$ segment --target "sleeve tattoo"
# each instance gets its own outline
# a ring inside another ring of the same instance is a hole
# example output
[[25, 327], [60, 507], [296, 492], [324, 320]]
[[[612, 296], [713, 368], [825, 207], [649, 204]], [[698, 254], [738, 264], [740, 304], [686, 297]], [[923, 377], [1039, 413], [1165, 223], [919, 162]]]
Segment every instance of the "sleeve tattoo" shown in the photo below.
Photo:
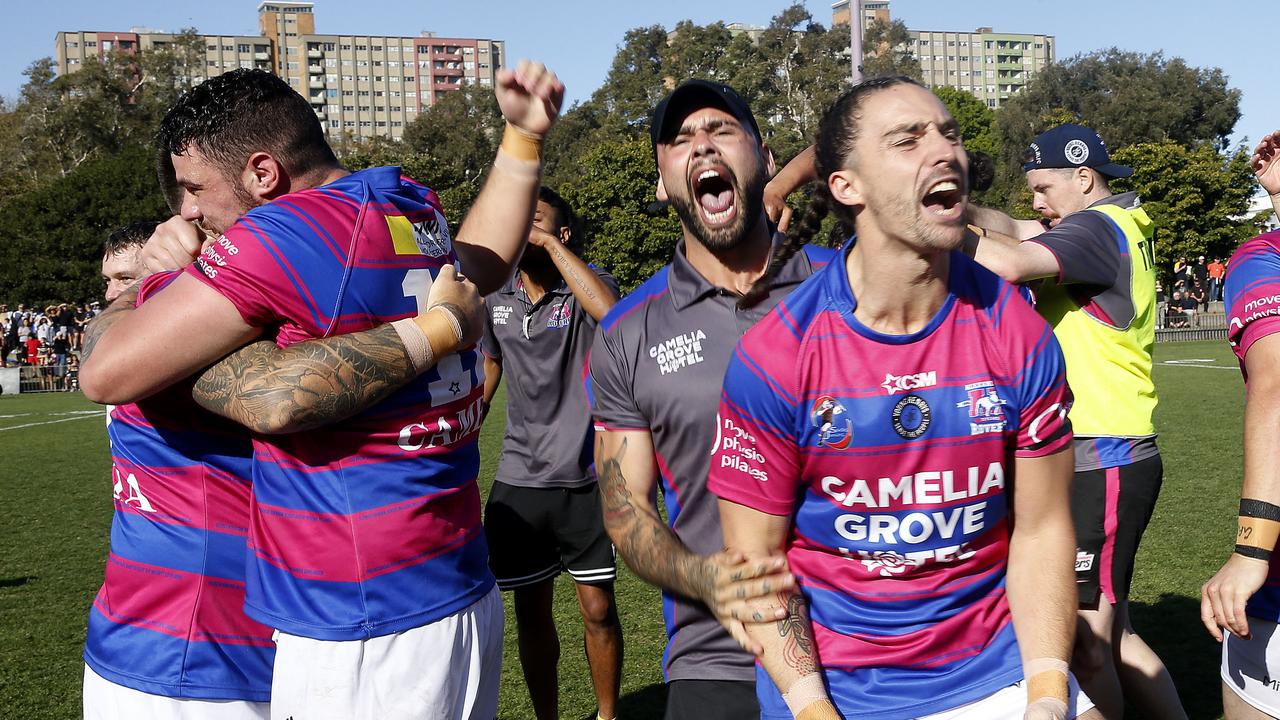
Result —
[[623, 473], [621, 461], [627, 449], [625, 437], [614, 455], [604, 458], [598, 473], [605, 525], [616, 545], [619, 553], [636, 574], [649, 583], [694, 599], [704, 600], [710, 596], [719, 568], [688, 549], [657, 515], [637, 508]]
[[135, 310], [139, 288], [137, 284], [127, 289], [98, 316], [86, 325], [80, 360], [82, 364], [88, 361], [98, 342], [109, 329], [113, 325], [121, 319], [129, 312]]
[[200, 406], [260, 433], [296, 432], [320, 427], [354, 415], [374, 405], [418, 375], [395, 329], [386, 324], [367, 331], [298, 343], [282, 349], [270, 341], [256, 341], [230, 354], [198, 376], [192, 396]]
[[807, 603], [802, 595], [794, 594], [787, 601], [788, 616], [777, 621], [777, 629], [780, 637], [784, 639], [783, 654], [783, 661], [801, 677], [818, 671], [817, 661], [813, 650], [812, 628], [807, 610]]

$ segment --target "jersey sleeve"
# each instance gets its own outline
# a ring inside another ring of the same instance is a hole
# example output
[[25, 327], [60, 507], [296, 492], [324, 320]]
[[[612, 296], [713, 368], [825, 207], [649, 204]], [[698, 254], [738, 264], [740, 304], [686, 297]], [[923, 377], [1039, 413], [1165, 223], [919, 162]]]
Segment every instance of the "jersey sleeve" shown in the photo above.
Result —
[[138, 282], [139, 288], [137, 300], [137, 304], [141, 304], [158, 292], [167, 287], [180, 273], [180, 271], [162, 271], [150, 275]]
[[597, 331], [588, 358], [588, 366], [585, 380], [588, 399], [597, 430], [650, 430], [650, 424], [637, 405], [633, 390], [634, 368], [630, 361], [620, 333], [616, 332], [607, 332], [602, 329]]
[[1261, 338], [1280, 331], [1280, 253], [1274, 247], [1257, 239], [1240, 247], [1231, 260], [1226, 275], [1224, 296], [1228, 318], [1228, 341], [1242, 364], [1250, 347]]
[[282, 299], [296, 297], [299, 291], [286, 273], [282, 264], [269, 250], [268, 240], [252, 230], [252, 221], [246, 217], [228, 229], [226, 234], [209, 243], [194, 264], [185, 269], [187, 273], [203, 282], [231, 302], [248, 325], [255, 327], [268, 326], [283, 319], [280, 307]]
[[752, 357], [753, 333], [749, 332], [737, 346], [727, 369], [717, 417], [717, 432], [713, 450], [707, 487], [718, 497], [773, 515], [790, 517], [798, 501], [801, 478], [796, 420], [799, 404], [785, 379], [777, 378]]
[[1063, 284], [1086, 284], [1110, 287], [1116, 283], [1116, 275], [1121, 259], [1120, 243], [1124, 241], [1119, 232], [1106, 217], [1096, 212], [1077, 212], [1065, 218], [1055, 227], [1029, 240], [1045, 247], [1056, 257], [1059, 267], [1058, 283]]
[[1074, 437], [1068, 415], [1073, 399], [1066, 377], [1065, 359], [1056, 338], [1047, 323], [1021, 302], [1017, 302], [1009, 309], [1020, 316], [1018, 324], [1022, 329], [1023, 342], [1014, 343], [1022, 365], [1015, 368], [1019, 423], [1015, 452], [1016, 457], [1039, 457], [1052, 454], [1069, 446]]

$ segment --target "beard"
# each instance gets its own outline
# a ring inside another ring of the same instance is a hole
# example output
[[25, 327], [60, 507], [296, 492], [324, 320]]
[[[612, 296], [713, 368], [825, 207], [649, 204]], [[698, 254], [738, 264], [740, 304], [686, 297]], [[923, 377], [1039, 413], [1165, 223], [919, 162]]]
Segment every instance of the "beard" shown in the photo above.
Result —
[[[963, 222], [950, 225], [931, 222], [924, 216], [927, 211], [915, 194], [897, 194], [876, 196], [874, 188], [869, 206], [879, 208], [876, 212], [882, 228], [891, 229], [893, 234], [915, 247], [926, 250], [949, 251], [958, 248], [963, 242], [966, 226]], [[897, 226], [891, 228], [888, 223]]]
[[736, 197], [735, 202], [740, 203], [736, 216], [730, 224], [722, 227], [710, 228], [703, 221], [692, 184], [686, 181], [681, 192], [668, 194], [671, 203], [682, 223], [698, 240], [701, 244], [714, 253], [728, 251], [740, 245], [759, 222], [763, 207], [763, 192], [766, 182], [763, 168], [757, 168], [744, 183], [734, 173], [729, 179]]

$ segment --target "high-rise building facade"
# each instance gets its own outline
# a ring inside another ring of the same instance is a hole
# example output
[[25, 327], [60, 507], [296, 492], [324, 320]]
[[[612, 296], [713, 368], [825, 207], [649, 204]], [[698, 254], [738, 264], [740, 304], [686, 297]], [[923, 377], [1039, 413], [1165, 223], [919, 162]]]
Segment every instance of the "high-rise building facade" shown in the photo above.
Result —
[[[414, 37], [315, 33], [314, 4], [303, 2], [266, 2], [258, 5], [260, 36], [202, 35], [206, 49], [204, 75], [196, 81], [242, 67], [269, 70], [286, 80], [296, 91], [308, 98], [327, 132], [335, 137], [347, 134], [359, 138], [378, 136], [401, 137], [406, 125], [447, 93], [469, 84], [491, 86], [506, 57], [503, 41], [472, 38], [444, 38], [426, 34]], [[56, 37], [55, 57], [60, 75], [76, 71], [85, 62], [106, 51], [139, 52], [161, 47], [174, 41], [175, 35], [142, 29], [125, 32], [59, 32]]]
[[[1038, 34], [995, 33], [991, 27], [981, 27], [971, 32], [908, 30], [909, 40], [906, 48], [920, 61], [924, 83], [930, 87], [946, 86], [970, 92], [992, 108], [998, 107], [1008, 98], [1022, 89], [1033, 76], [1055, 61], [1055, 36]], [[873, 20], [889, 21], [889, 2], [881, 0], [861, 0], [864, 28]], [[850, 0], [843, 0], [832, 4], [832, 24], [848, 23]]]

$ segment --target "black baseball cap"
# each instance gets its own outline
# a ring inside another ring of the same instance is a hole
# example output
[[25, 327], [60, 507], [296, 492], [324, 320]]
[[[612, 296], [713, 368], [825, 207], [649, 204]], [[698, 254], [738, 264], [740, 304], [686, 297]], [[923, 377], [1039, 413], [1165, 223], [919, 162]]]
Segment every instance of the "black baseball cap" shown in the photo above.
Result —
[[732, 88], [724, 84], [702, 79], [691, 79], [680, 84], [655, 107], [650, 123], [650, 136], [655, 149], [660, 142], [670, 138], [678, 127], [678, 123], [695, 110], [707, 107], [719, 108], [748, 124], [757, 137], [761, 138], [760, 130], [747, 102]]
[[1024, 154], [1023, 171], [1038, 169], [1089, 167], [1108, 177], [1129, 177], [1134, 173], [1131, 168], [1111, 162], [1106, 145], [1099, 134], [1088, 127], [1067, 123], [1049, 130], [1036, 137]]

